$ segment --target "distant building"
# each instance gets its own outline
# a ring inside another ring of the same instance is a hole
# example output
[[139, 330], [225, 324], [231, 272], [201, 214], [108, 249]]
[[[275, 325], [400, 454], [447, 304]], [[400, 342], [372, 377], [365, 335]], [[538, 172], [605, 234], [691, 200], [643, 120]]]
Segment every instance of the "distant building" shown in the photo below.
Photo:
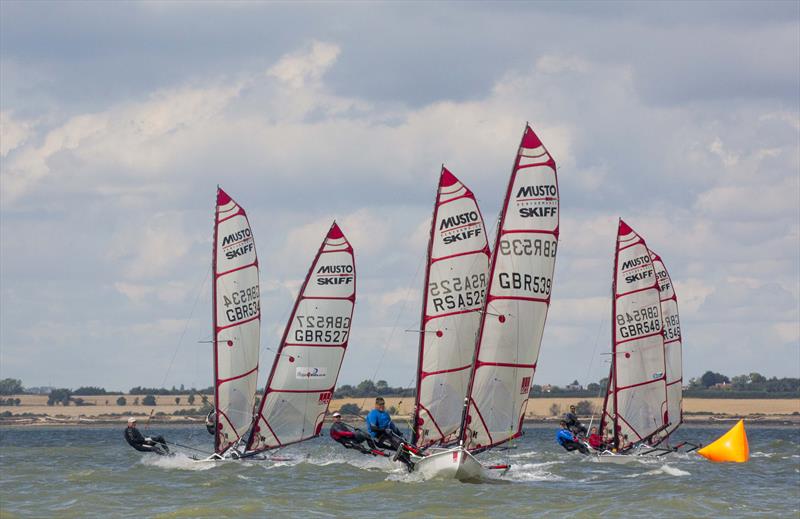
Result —
[[548, 384], [546, 384], [542, 386], [542, 392], [548, 393], [552, 392], [552, 385]]
[[578, 383], [574, 383], [566, 386], [565, 389], [568, 391], [580, 391], [584, 389], [582, 385]]
[[731, 388], [731, 384], [726, 382], [720, 382], [710, 387], [714, 389], [719, 389], [726, 390]]
[[45, 394], [49, 395], [55, 388], [50, 386], [42, 386], [40, 387], [33, 387], [25, 388], [24, 391], [27, 394]]

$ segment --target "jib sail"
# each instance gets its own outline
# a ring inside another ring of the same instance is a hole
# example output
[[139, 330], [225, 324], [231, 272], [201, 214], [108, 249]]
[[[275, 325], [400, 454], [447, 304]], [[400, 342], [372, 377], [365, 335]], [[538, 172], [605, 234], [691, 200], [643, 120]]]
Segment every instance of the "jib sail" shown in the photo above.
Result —
[[218, 187], [217, 195], [214, 240], [213, 267], [213, 318], [215, 390], [215, 452], [222, 453], [238, 441], [251, 424], [257, 386], [260, 340], [260, 307], [259, 266], [252, 231], [245, 211], [226, 193]]
[[427, 258], [427, 266], [422, 310], [413, 441], [417, 446], [426, 446], [434, 443], [445, 444], [458, 439], [464, 399], [468, 386], [481, 310], [488, 281], [489, 250], [483, 219], [473, 193], [450, 172], [442, 167], [432, 219]]
[[462, 425], [461, 444], [471, 451], [483, 450], [520, 436], [532, 379], [534, 375], [550, 300], [559, 231], [559, 195], [555, 162], [530, 126], [526, 126], [508, 185], [491, 260], [490, 278], [485, 305], [482, 313], [473, 368]]
[[664, 431], [662, 436], [666, 437], [682, 424], [682, 341], [677, 299], [673, 283], [661, 257], [651, 250], [650, 252], [659, 286], [664, 338], [664, 343], [666, 367], [667, 409], [665, 422], [669, 424]]
[[614, 438], [614, 444], [620, 448], [626, 448], [637, 442], [648, 439], [654, 434], [663, 430], [668, 423], [666, 389], [666, 372], [660, 294], [658, 281], [651, 256], [644, 240], [620, 218], [615, 255], [612, 309], [612, 362], [611, 375], [601, 425], [608, 435]]
[[302, 286], [280, 344], [248, 442], [247, 451], [258, 451], [279, 447], [309, 439], [319, 434], [333, 393], [348, 342], [355, 299], [356, 277], [353, 249], [338, 225], [334, 222], [318, 251]]

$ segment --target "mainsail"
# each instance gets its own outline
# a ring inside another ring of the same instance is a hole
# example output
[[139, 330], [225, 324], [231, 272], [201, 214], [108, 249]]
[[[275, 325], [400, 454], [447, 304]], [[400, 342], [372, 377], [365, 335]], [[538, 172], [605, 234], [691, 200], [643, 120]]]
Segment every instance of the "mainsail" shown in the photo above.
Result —
[[335, 222], [318, 251], [299, 293], [275, 358], [247, 445], [247, 451], [260, 451], [303, 441], [319, 434], [333, 393], [348, 342], [355, 297], [356, 279], [353, 249]]
[[633, 444], [650, 438], [659, 431], [663, 431], [669, 422], [667, 409], [665, 356], [659, 284], [651, 257], [645, 241], [620, 218], [615, 255], [612, 309], [613, 326], [612, 331], [612, 362], [610, 379], [605, 401], [601, 427], [605, 430], [608, 425], [614, 426], [608, 433], [617, 447], [626, 448]]
[[667, 410], [668, 414], [664, 422], [669, 424], [662, 435], [667, 436], [680, 426], [683, 420], [682, 411], [682, 343], [677, 298], [671, 279], [662, 259], [659, 255], [650, 250], [651, 257], [659, 284], [661, 308], [663, 323], [666, 368]]
[[425, 446], [435, 443], [443, 444], [457, 440], [461, 422], [463, 402], [468, 386], [481, 310], [487, 285], [489, 250], [483, 220], [473, 193], [443, 166], [441, 172], [431, 225], [422, 311], [413, 440], [416, 445]]
[[520, 435], [532, 380], [536, 366], [550, 300], [559, 229], [559, 197], [555, 162], [530, 126], [526, 126], [511, 175], [499, 221], [498, 231], [491, 261], [491, 272], [486, 301], [482, 314], [473, 367], [462, 424], [461, 445], [472, 451], [480, 451], [507, 441]]
[[218, 187], [217, 195], [214, 237], [213, 270], [213, 317], [215, 392], [215, 453], [222, 453], [238, 441], [251, 424], [257, 386], [260, 339], [260, 298], [258, 261], [253, 236], [246, 213], [227, 193]]

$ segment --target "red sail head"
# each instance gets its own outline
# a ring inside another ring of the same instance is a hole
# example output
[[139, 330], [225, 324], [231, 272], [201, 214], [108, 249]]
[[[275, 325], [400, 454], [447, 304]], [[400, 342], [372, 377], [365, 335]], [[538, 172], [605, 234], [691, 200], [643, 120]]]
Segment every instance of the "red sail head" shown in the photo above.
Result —
[[540, 140], [530, 126], [527, 126], [522, 142], [522, 147], [524, 148], [531, 149], [540, 147], [542, 144]]
[[621, 219], [619, 221], [618, 236], [623, 236], [628, 235], [635, 232]]
[[459, 182], [457, 178], [445, 167], [443, 165], [440, 180], [440, 187], [448, 187], [455, 184]]
[[232, 200], [230, 196], [223, 190], [220, 188], [218, 188], [217, 195], [217, 205], [219, 206], [223, 206], [227, 204]]
[[334, 222], [331, 227], [328, 234], [327, 238], [330, 239], [339, 239], [343, 237], [343, 234], [338, 225]]

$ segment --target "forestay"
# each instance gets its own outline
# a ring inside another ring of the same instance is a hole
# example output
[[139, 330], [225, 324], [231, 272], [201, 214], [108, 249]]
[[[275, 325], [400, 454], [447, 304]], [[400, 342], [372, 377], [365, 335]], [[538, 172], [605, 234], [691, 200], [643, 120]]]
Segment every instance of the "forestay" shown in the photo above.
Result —
[[502, 443], [520, 435], [529, 392], [537, 361], [550, 300], [559, 229], [559, 197], [555, 162], [531, 128], [527, 125], [514, 165], [501, 212], [497, 236], [491, 262], [491, 272], [485, 307], [482, 313], [476, 352], [462, 428], [461, 443], [467, 449], [477, 451]]
[[413, 440], [417, 446], [426, 446], [434, 443], [445, 444], [458, 439], [464, 399], [466, 395], [474, 352], [476, 335], [488, 279], [489, 251], [483, 219], [473, 193], [450, 172], [442, 166], [431, 225], [422, 311]]
[[616, 447], [625, 448], [636, 442], [648, 439], [655, 433], [663, 430], [667, 421], [666, 392], [666, 374], [659, 285], [649, 251], [644, 240], [620, 219], [615, 253], [612, 314], [614, 324], [612, 332], [612, 364], [610, 381], [601, 426], [613, 424], [611, 431]]
[[257, 386], [260, 340], [260, 298], [258, 261], [252, 232], [245, 210], [218, 187], [214, 237], [213, 270], [213, 304], [216, 435], [215, 433], [215, 453], [222, 453], [238, 441], [251, 424]]
[[333, 393], [348, 342], [352, 316], [355, 301], [356, 277], [353, 249], [335, 222], [320, 247], [302, 286], [279, 346], [247, 447], [248, 451], [257, 451], [284, 446], [311, 438], [319, 434]]
[[655, 273], [659, 284], [661, 309], [663, 324], [666, 371], [667, 405], [667, 415], [664, 422], [669, 424], [662, 435], [667, 436], [680, 426], [682, 419], [682, 343], [677, 298], [670, 276], [660, 256], [650, 250], [650, 255], [653, 262]]

